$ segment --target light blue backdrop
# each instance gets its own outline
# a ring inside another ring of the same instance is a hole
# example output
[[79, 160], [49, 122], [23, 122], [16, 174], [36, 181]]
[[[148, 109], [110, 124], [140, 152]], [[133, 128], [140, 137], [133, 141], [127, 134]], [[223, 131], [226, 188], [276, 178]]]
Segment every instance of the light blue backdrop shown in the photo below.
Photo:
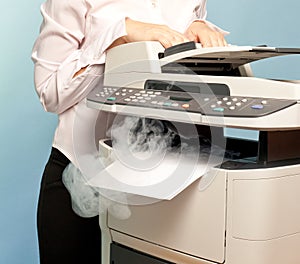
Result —
[[[33, 42], [38, 33], [38, 29], [41, 21], [39, 6], [42, 1], [34, 0], [19, 0], [2, 2], [2, 13], [0, 17], [1, 33], [1, 41], [0, 116], [1, 127], [0, 134], [0, 160], [1, 164], [0, 185], [0, 264], [22, 264], [27, 263], [38, 264], [38, 255], [36, 233], [36, 222], [35, 218], [38, 187], [42, 171], [49, 152], [53, 133], [56, 122], [56, 117], [43, 111], [39, 103], [33, 87], [33, 69], [30, 54]], [[296, 0], [277, 1], [267, 0], [230, 0], [226, 1], [208, 0], [209, 20], [232, 32], [227, 39], [231, 44], [246, 45], [252, 45], [267, 44], [271, 46], [279, 46], [300, 47], [299, 21], [298, 23], [300, 2]], [[300, 63], [300, 57], [291, 56], [254, 64], [254, 71], [255, 75], [282, 78], [300, 79], [299, 67]]]

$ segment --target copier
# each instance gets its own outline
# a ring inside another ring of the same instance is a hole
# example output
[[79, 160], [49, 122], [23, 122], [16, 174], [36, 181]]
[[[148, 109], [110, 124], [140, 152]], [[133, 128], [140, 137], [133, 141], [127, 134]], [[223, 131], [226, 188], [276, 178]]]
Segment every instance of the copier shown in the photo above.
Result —
[[[126, 219], [119, 219], [108, 213], [100, 216], [103, 240], [103, 264], [168, 264], [172, 263], [185, 264], [300, 264], [300, 88], [300, 83], [292, 80], [274, 80], [254, 77], [250, 66], [253, 61], [292, 54], [300, 54], [300, 48], [279, 48], [263, 46], [234, 46], [210, 48], [202, 48], [194, 43], [184, 43], [165, 50], [159, 43], [151, 41], [125, 44], [114, 48], [108, 52], [103, 84], [96, 86], [87, 97], [87, 106], [101, 111], [130, 116], [136, 116], [164, 120], [178, 124], [194, 125], [208, 137], [216, 136], [217, 141], [223, 142], [227, 152], [232, 153], [221, 163], [211, 168], [207, 173], [216, 175], [206, 188], [199, 188], [203, 177], [196, 180], [171, 199], [161, 199], [157, 202], [141, 205], [130, 205], [131, 216]], [[235, 136], [230, 131], [251, 131], [255, 136], [250, 138]]]

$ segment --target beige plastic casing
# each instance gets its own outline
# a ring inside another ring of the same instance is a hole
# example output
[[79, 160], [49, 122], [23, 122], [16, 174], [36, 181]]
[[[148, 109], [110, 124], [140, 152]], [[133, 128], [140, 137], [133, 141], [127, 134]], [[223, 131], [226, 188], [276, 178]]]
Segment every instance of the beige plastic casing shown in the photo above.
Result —
[[300, 207], [298, 203], [300, 196], [299, 188], [300, 184], [300, 165], [293, 165], [273, 168], [261, 169], [235, 170], [214, 169], [209, 173], [215, 173], [216, 177], [212, 184], [201, 192], [198, 187], [201, 179], [194, 183], [170, 201], [162, 201], [151, 204], [130, 207], [132, 214], [128, 220], [119, 220], [108, 214], [106, 224], [111, 236], [111, 240], [138, 250], [175, 263], [190, 264], [224, 263], [229, 264], [300, 264], [300, 253], [298, 249], [300, 244]]

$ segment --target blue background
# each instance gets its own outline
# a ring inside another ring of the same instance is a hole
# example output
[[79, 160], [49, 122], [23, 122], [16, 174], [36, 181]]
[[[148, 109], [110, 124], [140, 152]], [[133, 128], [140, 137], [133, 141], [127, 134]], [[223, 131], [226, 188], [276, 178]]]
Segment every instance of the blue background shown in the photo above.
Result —
[[[37, 98], [33, 85], [33, 65], [30, 59], [31, 49], [38, 32], [41, 21], [39, 7], [42, 1], [32, 0], [18, 0], [2, 2], [2, 13], [0, 17], [1, 33], [1, 56], [0, 67], [1, 71], [0, 84], [0, 120], [1, 124], [0, 135], [0, 160], [1, 164], [0, 185], [0, 263], [7, 264], [38, 264], [38, 257], [35, 215], [40, 178], [49, 153], [53, 134], [57, 120], [56, 116], [44, 112]], [[209, 20], [232, 32], [227, 38], [229, 43], [240, 45], [252, 45], [267, 44], [271, 46], [300, 47], [299, 18], [300, 1], [294, 0], [277, 1], [265, 0], [230, 0], [226, 1], [208, 0]], [[272, 59], [253, 64], [254, 74], [261, 77], [300, 79], [299, 69], [300, 58], [296, 56], [289, 56], [284, 58]]]

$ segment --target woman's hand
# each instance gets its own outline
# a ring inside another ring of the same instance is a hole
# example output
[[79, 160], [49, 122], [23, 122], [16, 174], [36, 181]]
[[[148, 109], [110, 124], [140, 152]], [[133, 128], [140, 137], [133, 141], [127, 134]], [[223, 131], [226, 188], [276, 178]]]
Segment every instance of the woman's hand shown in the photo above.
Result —
[[172, 29], [165, 25], [160, 25], [156, 24], [146, 23], [135, 21], [128, 18], [126, 20], [126, 27], [128, 34], [125, 38], [126, 42], [141, 41], [147, 41], [145, 40], [154, 41], [158, 41], [166, 48], [170, 47], [174, 45], [189, 41], [189, 39], [184, 35]]
[[174, 45], [179, 44], [183, 42], [188, 42], [189, 40], [185, 35], [178, 32], [172, 29], [165, 25], [154, 24], [141, 22], [137, 21], [127, 18], [126, 21], [126, 27], [127, 35], [116, 40], [110, 47], [110, 48], [118, 45], [131, 42], [142, 41], [158, 41], [166, 48], [170, 47]]
[[199, 43], [201, 43], [203, 47], [227, 46], [227, 43], [222, 33], [215, 30], [208, 25], [202, 21], [194, 21], [189, 27], [184, 34], [179, 33], [181, 32], [176, 31], [165, 25], [146, 23], [133, 20], [129, 18], [126, 18], [126, 27], [127, 35], [120, 38], [113, 42], [109, 48], [111, 48], [125, 43], [141, 41], [158, 41], [166, 48], [185, 42], [192, 41]]
[[208, 25], [203, 21], [194, 21], [185, 32], [185, 36], [191, 41], [194, 41], [198, 43], [201, 43], [202, 47], [212, 47], [227, 46], [227, 43], [222, 33], [215, 30]]

